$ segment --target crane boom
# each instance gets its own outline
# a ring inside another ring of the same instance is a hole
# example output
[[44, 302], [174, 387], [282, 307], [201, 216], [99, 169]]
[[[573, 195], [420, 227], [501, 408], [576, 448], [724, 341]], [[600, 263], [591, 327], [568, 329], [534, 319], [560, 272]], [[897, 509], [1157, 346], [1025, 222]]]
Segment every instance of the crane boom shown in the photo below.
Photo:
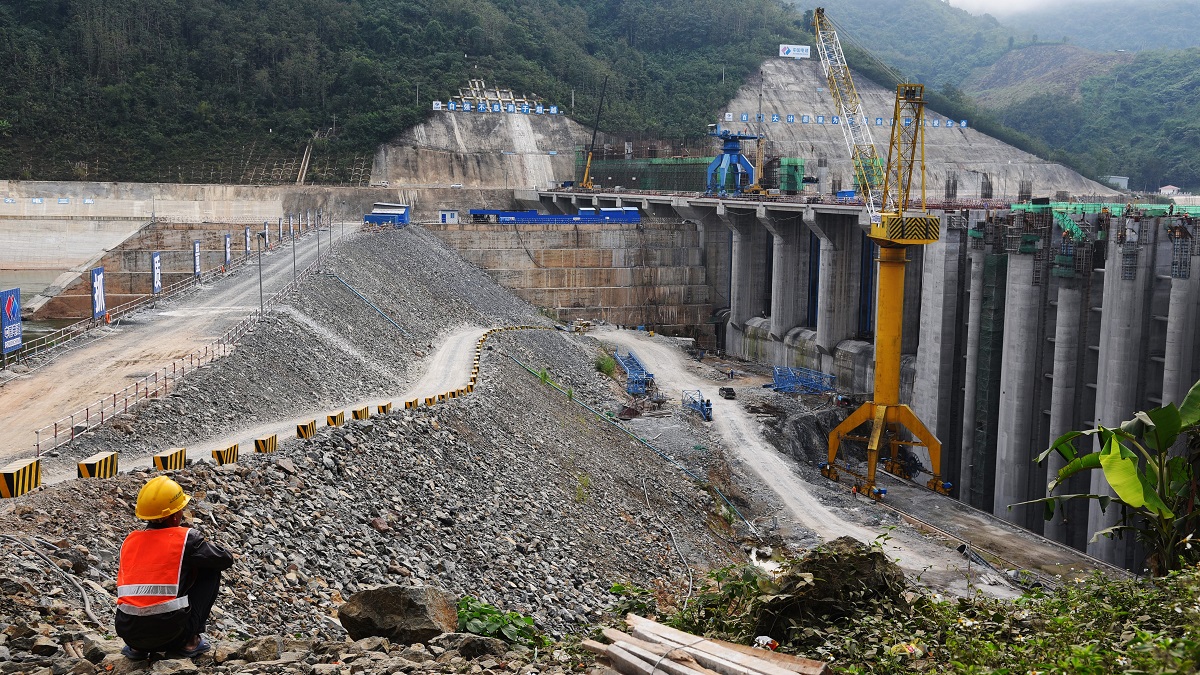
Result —
[[883, 180], [883, 171], [866, 118], [838, 37], [832, 23], [826, 16], [823, 8], [817, 8], [814, 13], [814, 27], [820, 60], [839, 113], [842, 118], [840, 126], [852, 158], [857, 182], [865, 194], [865, 202], [873, 224], [880, 221], [880, 196], [878, 192]]
[[596, 120], [593, 129], [593, 133], [587, 156], [584, 174], [579, 187], [589, 190], [593, 189], [594, 185], [590, 173], [594, 149], [602, 108], [607, 87], [608, 76], [606, 75], [604, 81], [597, 109]]

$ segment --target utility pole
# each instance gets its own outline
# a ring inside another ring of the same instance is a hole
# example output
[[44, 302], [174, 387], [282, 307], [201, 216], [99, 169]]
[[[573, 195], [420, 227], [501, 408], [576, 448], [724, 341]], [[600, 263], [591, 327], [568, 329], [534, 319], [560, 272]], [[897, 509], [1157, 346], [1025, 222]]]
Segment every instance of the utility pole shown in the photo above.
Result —
[[[293, 231], [291, 234], [291, 241], [292, 247], [294, 268], [293, 275], [294, 284], [298, 279], [298, 267], [296, 249], [296, 237]], [[291, 223], [291, 217], [289, 214], [289, 232], [292, 228]]]
[[260, 301], [260, 321], [265, 315], [265, 306], [263, 292], [262, 269], [262, 243], [266, 236], [266, 232], [260, 232], [256, 238], [258, 253], [258, 274]]

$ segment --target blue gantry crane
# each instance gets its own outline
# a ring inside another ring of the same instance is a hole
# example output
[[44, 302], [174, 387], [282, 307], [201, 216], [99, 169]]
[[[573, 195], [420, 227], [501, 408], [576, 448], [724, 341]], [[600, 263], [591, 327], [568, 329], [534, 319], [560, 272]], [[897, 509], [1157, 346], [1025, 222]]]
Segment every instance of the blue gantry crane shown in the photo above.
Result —
[[712, 421], [712, 405], [710, 400], [705, 399], [699, 390], [682, 390], [682, 403], [683, 407], [692, 409], [699, 413], [705, 421]]
[[626, 374], [626, 392], [632, 395], [647, 395], [654, 387], [654, 375], [648, 372], [644, 366], [632, 351], [628, 351], [623, 357], [618, 350], [614, 354], [614, 358]]
[[[752, 140], [757, 141], [761, 139], [760, 135], [745, 133], [736, 133], [728, 129], [721, 129], [719, 125], [715, 125], [715, 130], [708, 133], [722, 141], [722, 151], [709, 165], [707, 171], [707, 195], [741, 194], [745, 188], [757, 185], [759, 178], [756, 174], [755, 167], [742, 152], [742, 141]], [[728, 188], [729, 171], [733, 171], [732, 191]], [[742, 173], [747, 177], [743, 182]]]

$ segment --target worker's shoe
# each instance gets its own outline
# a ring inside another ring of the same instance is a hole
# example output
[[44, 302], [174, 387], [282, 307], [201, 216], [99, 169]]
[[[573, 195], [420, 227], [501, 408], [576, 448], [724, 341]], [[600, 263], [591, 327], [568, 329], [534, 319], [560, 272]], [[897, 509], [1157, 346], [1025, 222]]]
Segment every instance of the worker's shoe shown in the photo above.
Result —
[[149, 659], [150, 653], [139, 650], [127, 645], [121, 649], [121, 654], [130, 660], [139, 661]]
[[211, 644], [202, 636], [198, 636], [198, 640], [196, 646], [191, 649], [182, 648], [179, 653], [186, 658], [192, 658], [207, 652], [211, 649]]

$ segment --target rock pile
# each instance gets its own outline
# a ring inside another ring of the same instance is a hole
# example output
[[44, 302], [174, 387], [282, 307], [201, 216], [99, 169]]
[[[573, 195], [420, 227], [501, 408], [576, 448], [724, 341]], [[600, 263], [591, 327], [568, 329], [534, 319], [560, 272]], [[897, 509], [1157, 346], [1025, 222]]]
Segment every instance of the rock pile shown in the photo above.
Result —
[[[707, 568], [730, 560], [730, 549], [707, 528], [714, 502], [708, 493], [645, 448], [571, 403], [499, 353], [490, 355], [484, 381], [473, 395], [430, 410], [404, 411], [319, 432], [314, 440], [285, 442], [276, 455], [245, 456], [240, 464], [217, 467], [201, 462], [175, 476], [195, 497], [195, 522], [208, 536], [238, 552], [210, 630], [220, 638], [278, 633], [328, 640], [343, 635], [335, 619], [337, 607], [353, 592], [387, 583], [429, 583], [535, 617], [540, 628], [558, 636], [597, 619], [617, 599], [606, 591], [613, 582], [627, 581], [643, 587], [683, 589], [688, 575], [679, 558], [680, 550], [693, 568]], [[137, 525], [131, 514], [137, 491], [149, 474], [136, 473], [105, 481], [73, 481], [29, 496], [0, 516], [0, 531], [33, 535], [68, 548], [81, 543], [82, 575], [98, 615], [110, 618], [116, 557], [124, 534]], [[79, 610], [53, 610], [55, 601], [78, 608], [62, 578], [31, 578], [32, 569], [46, 567], [28, 555], [20, 566], [5, 557], [0, 575], [31, 582], [37, 609], [64, 618]], [[537, 359], [537, 344], [524, 346]]]

